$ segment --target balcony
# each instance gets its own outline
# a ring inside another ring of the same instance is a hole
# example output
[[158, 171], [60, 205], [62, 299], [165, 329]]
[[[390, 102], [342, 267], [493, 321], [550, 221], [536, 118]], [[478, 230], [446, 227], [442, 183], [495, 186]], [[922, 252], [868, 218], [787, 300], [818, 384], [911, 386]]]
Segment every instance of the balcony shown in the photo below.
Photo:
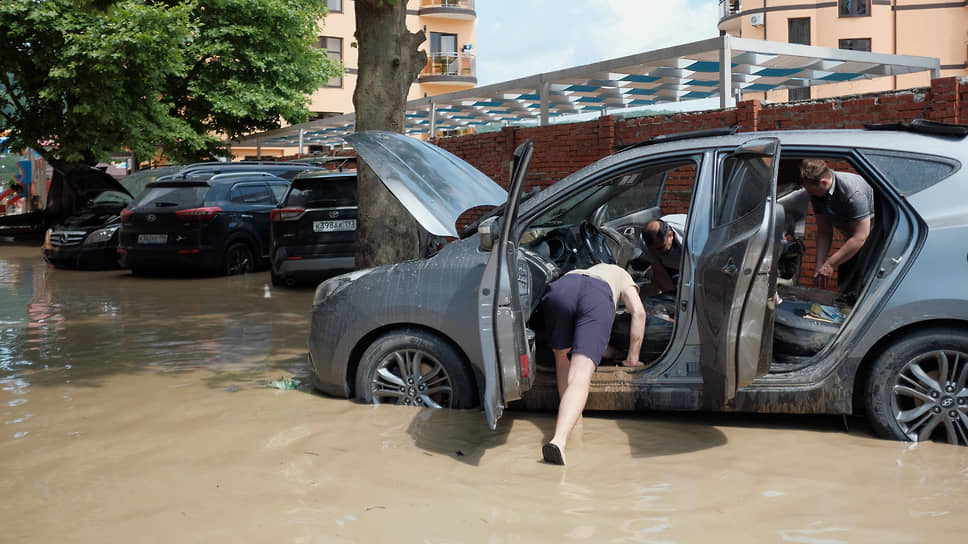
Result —
[[720, 22], [727, 18], [740, 14], [742, 10], [740, 0], [719, 0], [719, 18]]
[[719, 0], [719, 17], [718, 30], [727, 34], [739, 37], [743, 37], [742, 26], [742, 19], [739, 15], [742, 13], [741, 0]]
[[438, 52], [428, 54], [428, 63], [418, 77], [417, 82], [421, 84], [439, 84], [475, 86], [477, 82], [476, 75], [476, 59], [474, 54], [466, 52]]
[[475, 3], [474, 0], [421, 0], [420, 7], [418, 13], [419, 16], [424, 16], [463, 20], [472, 20], [476, 19]]

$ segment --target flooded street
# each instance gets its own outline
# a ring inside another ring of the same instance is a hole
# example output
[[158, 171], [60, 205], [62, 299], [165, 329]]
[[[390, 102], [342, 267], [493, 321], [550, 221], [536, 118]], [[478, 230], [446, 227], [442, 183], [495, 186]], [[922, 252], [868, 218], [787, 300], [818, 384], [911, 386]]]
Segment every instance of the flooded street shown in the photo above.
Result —
[[[47, 267], [37, 247], [0, 242], [0, 518], [3, 522], [2, 542], [430, 542], [754, 542], [859, 543], [963, 541], [968, 514], [968, 448], [929, 443], [915, 445], [879, 440], [857, 419], [741, 415], [589, 413], [569, 443], [567, 468], [540, 463], [540, 445], [553, 434], [553, 413], [507, 412], [494, 433], [488, 429], [481, 413], [367, 406], [319, 395], [307, 386], [306, 346], [312, 290], [271, 288], [268, 271], [231, 278], [141, 278], [124, 271], [68, 271]], [[266, 383], [285, 377], [303, 381], [296, 391], [268, 387]]]

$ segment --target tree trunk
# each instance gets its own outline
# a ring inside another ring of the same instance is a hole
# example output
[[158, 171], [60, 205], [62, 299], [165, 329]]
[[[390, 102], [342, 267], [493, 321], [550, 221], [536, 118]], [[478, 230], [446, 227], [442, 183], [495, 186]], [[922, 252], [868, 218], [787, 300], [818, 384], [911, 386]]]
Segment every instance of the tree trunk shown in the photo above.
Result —
[[[410, 33], [406, 27], [406, 0], [355, 0], [359, 72], [353, 98], [356, 115], [356, 131], [379, 130], [405, 133], [405, 107], [410, 86], [425, 65], [428, 57], [417, 48], [426, 38], [423, 32]], [[358, 160], [358, 193], [359, 197], [358, 226], [356, 233], [356, 265], [361, 268], [393, 263], [419, 257], [421, 253], [421, 230], [418, 225], [364, 162]]]

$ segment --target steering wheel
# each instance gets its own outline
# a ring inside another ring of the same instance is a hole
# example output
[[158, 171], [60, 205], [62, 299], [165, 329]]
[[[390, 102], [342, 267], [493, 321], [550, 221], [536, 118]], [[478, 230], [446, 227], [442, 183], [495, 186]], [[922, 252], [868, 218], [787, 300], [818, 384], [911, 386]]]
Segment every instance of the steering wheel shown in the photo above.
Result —
[[616, 261], [612, 252], [606, 241], [602, 231], [592, 223], [588, 221], [582, 221], [579, 228], [581, 239], [591, 258], [595, 264], [603, 263], [616, 264]]

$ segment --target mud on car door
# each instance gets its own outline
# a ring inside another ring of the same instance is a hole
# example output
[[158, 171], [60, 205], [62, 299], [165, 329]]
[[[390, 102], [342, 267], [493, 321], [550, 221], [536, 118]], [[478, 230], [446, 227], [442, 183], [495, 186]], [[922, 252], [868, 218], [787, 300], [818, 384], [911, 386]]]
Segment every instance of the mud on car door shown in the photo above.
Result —
[[485, 375], [485, 388], [482, 403], [489, 426], [494, 430], [507, 402], [518, 399], [533, 383], [533, 348], [529, 340], [520, 289], [529, 289], [527, 278], [528, 270], [526, 263], [519, 263], [517, 237], [513, 235], [528, 165], [531, 159], [533, 144], [529, 141], [517, 147], [514, 156], [514, 166], [507, 204], [501, 223], [501, 233], [498, 243], [493, 246], [484, 271], [478, 294], [478, 318]]
[[696, 312], [701, 344], [701, 357], [703, 380], [703, 405], [709, 409], [718, 408], [734, 397], [738, 388], [748, 385], [757, 377], [768, 372], [772, 351], [772, 333], [775, 304], [779, 234], [776, 224], [776, 181], [778, 170], [779, 141], [774, 138], [763, 138], [748, 141], [723, 158], [716, 169], [708, 239], [696, 265]]

